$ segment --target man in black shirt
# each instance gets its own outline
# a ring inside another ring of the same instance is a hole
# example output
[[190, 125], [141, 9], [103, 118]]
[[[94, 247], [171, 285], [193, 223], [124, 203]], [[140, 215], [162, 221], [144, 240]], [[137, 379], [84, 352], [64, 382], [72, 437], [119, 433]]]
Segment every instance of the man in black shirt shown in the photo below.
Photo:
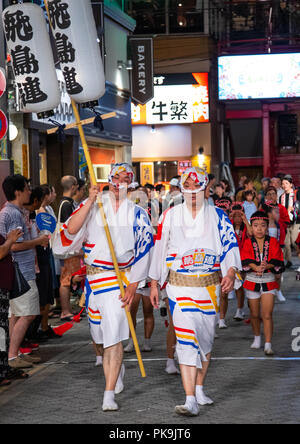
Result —
[[[70, 303], [70, 287], [72, 275], [80, 269], [80, 256], [76, 255], [64, 260], [61, 270], [60, 287], [60, 298], [62, 311], [61, 316], [61, 321], [68, 321], [72, 320], [73, 315]], [[63, 197], [60, 206], [60, 223], [65, 223], [70, 217], [75, 210], [75, 206], [73, 198], [78, 190], [78, 183], [76, 178], [72, 176], [66, 176], [62, 178], [61, 183], [63, 190]]]

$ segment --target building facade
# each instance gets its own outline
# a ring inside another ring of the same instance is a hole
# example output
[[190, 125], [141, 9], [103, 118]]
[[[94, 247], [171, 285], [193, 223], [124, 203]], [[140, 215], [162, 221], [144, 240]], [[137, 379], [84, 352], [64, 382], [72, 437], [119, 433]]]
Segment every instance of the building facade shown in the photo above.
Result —
[[209, 24], [209, 1], [168, 2], [162, 1], [147, 2], [131, 1], [129, 5], [129, 12], [135, 19], [137, 23], [135, 34], [153, 37], [154, 57], [154, 98], [138, 110], [133, 106], [132, 118], [133, 128], [133, 145], [132, 156], [137, 175], [143, 185], [147, 181], [154, 183], [164, 182], [181, 173], [184, 167], [191, 165], [200, 166], [219, 175], [219, 137], [217, 103], [216, 45], [210, 35]]
[[[131, 125], [131, 100], [129, 70], [120, 68], [118, 61], [122, 60], [127, 63], [127, 38], [135, 30], [135, 21], [124, 12], [122, 7], [116, 1], [104, 0], [93, 0], [92, 4], [99, 38], [99, 50], [101, 50], [105, 70], [106, 86], [106, 93], [100, 100], [95, 109], [100, 115], [115, 112], [116, 117], [103, 121], [104, 129], [100, 130], [92, 124], [84, 126], [85, 133], [99, 184], [106, 182], [107, 172], [112, 163], [120, 161], [131, 161], [132, 130]], [[15, 129], [13, 138], [10, 143], [10, 151], [7, 156], [13, 160], [15, 173], [20, 173], [31, 179], [33, 184], [50, 183], [61, 193], [60, 184], [61, 177], [65, 175], [86, 176], [85, 160], [82, 153], [80, 140], [77, 129], [72, 129], [65, 132], [66, 139], [63, 143], [55, 133], [50, 135], [46, 132], [57, 125], [47, 119], [40, 119], [34, 114], [24, 114], [19, 112], [18, 95], [9, 63], [5, 66], [9, 74], [9, 92], [8, 109], [10, 120]], [[75, 121], [70, 98], [67, 93], [63, 76], [58, 63], [56, 63], [58, 79], [61, 91], [61, 102], [52, 120], [61, 125], [66, 125]], [[81, 118], [85, 119], [95, 116], [94, 112], [89, 109], [80, 109]], [[42, 7], [44, 2], [37, 1]], [[56, 62], [58, 60], [53, 48]]]

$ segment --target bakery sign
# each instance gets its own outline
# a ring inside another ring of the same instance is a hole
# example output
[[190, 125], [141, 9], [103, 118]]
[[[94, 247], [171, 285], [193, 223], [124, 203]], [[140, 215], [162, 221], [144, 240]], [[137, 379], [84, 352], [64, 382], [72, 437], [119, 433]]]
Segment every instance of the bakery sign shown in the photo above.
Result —
[[164, 74], [154, 76], [154, 97], [144, 105], [136, 105], [132, 102], [132, 125], [139, 125], [176, 124], [205, 123], [209, 122], [209, 96], [208, 73], [189, 73], [185, 74]]
[[144, 38], [130, 37], [129, 42], [130, 42], [132, 65], [131, 83], [132, 95], [132, 99], [135, 103], [143, 105], [153, 98], [154, 93], [153, 88], [153, 42], [152, 38]]

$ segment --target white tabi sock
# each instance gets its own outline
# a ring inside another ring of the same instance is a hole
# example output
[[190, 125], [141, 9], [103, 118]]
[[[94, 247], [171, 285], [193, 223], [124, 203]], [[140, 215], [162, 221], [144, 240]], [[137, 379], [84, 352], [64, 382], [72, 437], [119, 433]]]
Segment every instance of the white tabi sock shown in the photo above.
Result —
[[134, 348], [134, 344], [132, 338], [130, 338], [128, 343], [126, 347], [124, 348], [124, 352], [126, 353], [130, 353], [133, 352]]
[[96, 361], [95, 366], [98, 367], [102, 366], [103, 362], [103, 357], [101, 356], [96, 356]]
[[285, 302], [286, 300], [286, 299], [283, 295], [281, 290], [277, 290], [276, 294], [277, 296], [277, 300], [280, 302]]
[[118, 405], [115, 401], [114, 396], [115, 398], [115, 392], [113, 391], [105, 391], [104, 394], [103, 402], [103, 406], [102, 407], [103, 411], [115, 411], [119, 409]]
[[254, 341], [251, 346], [251, 349], [260, 349], [261, 347], [261, 336], [255, 336], [254, 339]]
[[227, 329], [227, 326], [225, 322], [225, 319], [220, 319], [219, 324], [219, 329]]
[[166, 373], [171, 374], [180, 374], [180, 372], [178, 368], [176, 367], [175, 360], [173, 359], [168, 358], [167, 361], [166, 367], [165, 369]]
[[115, 394], [120, 394], [124, 389], [124, 382], [123, 382], [125, 374], [125, 366], [126, 365], [122, 364], [120, 372], [116, 385], [115, 390]]
[[199, 407], [195, 396], [188, 396], [187, 395], [185, 404], [176, 406], [175, 411], [177, 414], [190, 417], [199, 415]]
[[214, 403], [213, 400], [206, 396], [204, 392], [203, 386], [196, 385], [196, 398], [199, 405], [211, 405]]
[[192, 406], [196, 404], [197, 403], [196, 398], [195, 396], [186, 396], [186, 405]]
[[144, 342], [142, 347], [142, 351], [148, 352], [152, 351], [151, 340], [151, 339], [144, 338]]
[[235, 313], [235, 318], [243, 319], [245, 318], [245, 314], [244, 314], [243, 310], [238, 308], [236, 314]]
[[273, 356], [274, 354], [274, 353], [272, 349], [272, 344], [270, 343], [265, 343], [265, 347], [264, 350], [266, 355], [269, 356]]

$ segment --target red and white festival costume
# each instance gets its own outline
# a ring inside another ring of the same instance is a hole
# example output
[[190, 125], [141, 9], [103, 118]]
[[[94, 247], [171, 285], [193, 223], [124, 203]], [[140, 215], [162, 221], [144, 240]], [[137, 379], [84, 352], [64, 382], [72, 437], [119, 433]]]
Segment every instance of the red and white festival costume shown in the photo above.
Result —
[[[87, 266], [87, 277], [85, 285], [86, 303], [92, 338], [96, 344], [103, 344], [105, 349], [129, 338], [129, 329], [125, 311], [119, 298], [120, 291], [98, 205], [95, 203], [80, 231], [75, 235], [70, 235], [68, 231], [68, 225], [72, 217], [64, 224], [59, 238], [54, 245], [55, 254], [63, 254], [78, 250], [83, 247], [85, 255], [83, 260]], [[125, 288], [130, 283], [141, 282], [147, 278], [150, 262], [150, 255], [153, 245], [153, 237], [152, 228], [148, 216], [144, 210], [127, 199], [122, 202], [117, 212], [114, 211], [109, 193], [102, 197], [103, 205]], [[74, 214], [82, 208], [84, 202]]]
[[[202, 362], [207, 361], [206, 355], [212, 351], [219, 308], [220, 286], [220, 272], [224, 277], [232, 266], [241, 270], [240, 255], [236, 238], [231, 222], [223, 211], [212, 206], [205, 200], [201, 209], [194, 220], [186, 202], [168, 210], [161, 216], [149, 274], [152, 279], [158, 281], [162, 287], [170, 274], [169, 281], [166, 289], [177, 338], [177, 352], [180, 364], [202, 368]], [[180, 278], [185, 283], [192, 278], [192, 285], [200, 278], [209, 278], [216, 278], [216, 282], [212, 285], [202, 286], [180, 286]], [[236, 288], [241, 287], [241, 282], [236, 280]], [[171, 276], [175, 276], [176, 283], [172, 284]], [[204, 182], [202, 190], [208, 185]]]
[[[247, 272], [243, 287], [246, 289], [246, 294], [248, 298], [257, 298], [261, 296], [261, 294], [267, 293], [271, 293], [275, 294], [275, 290], [279, 289], [278, 281], [276, 281], [275, 274], [281, 274], [284, 270], [283, 254], [279, 243], [275, 238], [267, 236], [266, 235], [264, 243], [264, 250], [261, 255], [258, 244], [254, 237], [247, 239], [244, 244], [241, 255], [242, 259], [243, 269]], [[273, 270], [266, 270], [262, 276], [258, 276], [254, 271], [251, 271], [250, 264], [254, 264], [260, 266], [263, 261], [274, 266]]]

